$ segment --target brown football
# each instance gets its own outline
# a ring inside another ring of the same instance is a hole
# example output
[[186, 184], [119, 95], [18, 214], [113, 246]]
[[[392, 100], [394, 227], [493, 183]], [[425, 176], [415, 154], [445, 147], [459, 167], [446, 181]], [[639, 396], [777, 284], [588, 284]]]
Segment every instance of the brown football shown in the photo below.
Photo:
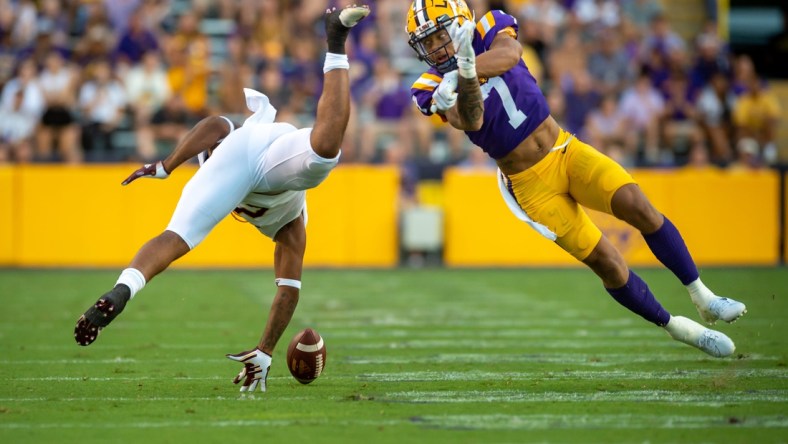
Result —
[[321, 336], [314, 330], [310, 328], [306, 328], [295, 335], [288, 346], [287, 355], [287, 362], [290, 372], [296, 380], [303, 384], [309, 384], [322, 374], [326, 360], [326, 350], [324, 342]]

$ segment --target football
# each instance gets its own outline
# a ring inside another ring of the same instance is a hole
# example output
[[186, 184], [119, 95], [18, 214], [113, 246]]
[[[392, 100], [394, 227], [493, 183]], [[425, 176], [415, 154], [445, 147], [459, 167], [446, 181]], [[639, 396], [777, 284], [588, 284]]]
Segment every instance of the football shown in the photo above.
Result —
[[314, 330], [310, 328], [306, 328], [295, 335], [288, 346], [287, 355], [287, 362], [289, 370], [293, 377], [302, 384], [309, 384], [322, 374], [326, 360], [326, 350], [324, 342], [321, 336]]

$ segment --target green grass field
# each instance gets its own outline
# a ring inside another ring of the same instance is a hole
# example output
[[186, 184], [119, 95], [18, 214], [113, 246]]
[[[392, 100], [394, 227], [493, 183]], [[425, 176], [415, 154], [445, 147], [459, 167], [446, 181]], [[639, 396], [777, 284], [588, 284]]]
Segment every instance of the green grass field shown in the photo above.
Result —
[[[757, 443], [788, 442], [787, 295], [788, 269], [703, 269], [702, 278], [711, 288], [747, 302], [749, 313], [735, 324], [717, 326], [737, 343], [736, 358], [716, 359], [670, 339], [666, 333], [620, 307], [603, 291], [596, 277], [586, 270], [400, 270], [378, 271], [306, 270], [300, 306], [274, 357], [267, 393], [241, 396], [230, 380], [241, 368], [223, 355], [252, 347], [258, 341], [274, 290], [271, 271], [169, 271], [150, 283], [91, 347], [78, 347], [72, 338], [75, 319], [115, 282], [118, 271], [56, 271], [0, 270], [0, 443], [144, 442], [375, 443], [667, 442], [688, 443], [726, 442]], [[308, 325], [318, 330], [326, 341], [328, 352], [326, 371], [317, 381], [305, 387], [290, 377], [284, 361], [285, 347], [294, 333]], [[671, 274], [660, 270], [638, 270], [670, 312], [699, 319], [683, 287]]]

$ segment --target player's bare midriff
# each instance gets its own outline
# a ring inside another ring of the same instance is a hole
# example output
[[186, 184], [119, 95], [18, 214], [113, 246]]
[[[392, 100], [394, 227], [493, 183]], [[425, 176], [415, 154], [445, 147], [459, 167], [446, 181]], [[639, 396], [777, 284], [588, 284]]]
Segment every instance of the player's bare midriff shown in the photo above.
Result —
[[557, 139], [560, 133], [560, 127], [552, 116], [548, 116], [536, 129], [536, 130], [507, 155], [496, 161], [498, 166], [503, 173], [507, 175], [513, 175], [523, 171], [533, 166], [546, 156], [554, 146]]

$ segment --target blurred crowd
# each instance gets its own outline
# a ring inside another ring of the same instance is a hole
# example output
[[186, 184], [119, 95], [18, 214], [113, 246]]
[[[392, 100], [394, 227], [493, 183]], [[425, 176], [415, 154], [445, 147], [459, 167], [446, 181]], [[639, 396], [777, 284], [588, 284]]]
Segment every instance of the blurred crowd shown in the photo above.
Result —
[[[246, 110], [242, 87], [252, 87], [266, 93], [279, 111], [277, 119], [302, 126], [311, 124], [321, 88], [324, 41], [322, 17], [327, 7], [351, 4], [349, 0], [0, 0], [0, 163], [149, 161], [165, 156], [196, 121], [210, 113], [219, 113], [243, 120]], [[658, 0], [469, 0], [478, 17], [490, 9], [502, 9], [518, 18], [526, 63], [539, 82], [555, 116], [563, 126], [628, 167], [707, 166], [757, 168], [777, 162], [776, 129], [780, 114], [778, 102], [748, 56], [732, 54], [718, 34], [714, 9], [707, 10], [708, 22], [689, 40], [674, 31]], [[410, 100], [410, 85], [427, 67], [415, 57], [404, 31], [408, 0], [369, 0], [373, 15], [353, 30], [349, 48], [353, 112], [343, 148], [343, 163], [390, 163], [402, 166], [404, 190], [423, 178], [438, 178], [449, 164], [484, 169], [495, 166], [461, 134], [434, 118], [423, 118]]]

